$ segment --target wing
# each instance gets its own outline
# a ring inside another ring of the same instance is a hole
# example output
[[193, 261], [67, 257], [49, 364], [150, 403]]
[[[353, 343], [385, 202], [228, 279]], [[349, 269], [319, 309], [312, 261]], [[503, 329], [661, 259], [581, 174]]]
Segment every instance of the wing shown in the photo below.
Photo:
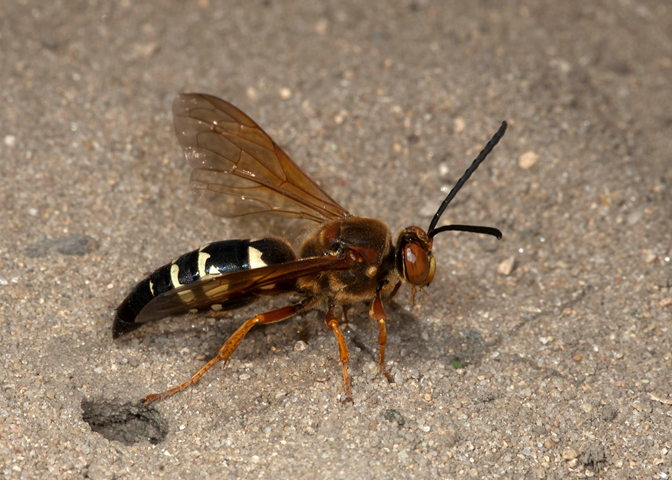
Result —
[[352, 215], [334, 201], [327, 193], [293, 162], [285, 152], [250, 118], [231, 104], [216, 97], [204, 94], [181, 94], [176, 97], [172, 107], [176, 134], [188, 161], [192, 167], [191, 182], [199, 203], [215, 215], [229, 217], [269, 213], [298, 218], [305, 218], [321, 223], [331, 219], [346, 218]]
[[325, 271], [346, 269], [352, 267], [353, 261], [348, 255], [312, 257], [254, 269], [221, 274], [171, 290], [156, 297], [146, 305], [138, 315], [135, 321], [139, 323], [143, 323], [169, 316], [184, 313], [194, 309], [200, 309], [251, 293], [262, 292], [264, 287], [271, 288], [275, 285], [291, 281], [308, 275], [312, 275]]

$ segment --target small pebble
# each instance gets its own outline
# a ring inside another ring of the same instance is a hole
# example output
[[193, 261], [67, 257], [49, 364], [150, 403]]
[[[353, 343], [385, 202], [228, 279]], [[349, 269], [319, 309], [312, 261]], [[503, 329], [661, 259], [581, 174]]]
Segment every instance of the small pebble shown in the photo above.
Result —
[[562, 456], [562, 458], [567, 461], [575, 460], [578, 456], [578, 452], [575, 450], [571, 448], [567, 448], [563, 451]]
[[57, 50], [58, 46], [58, 42], [56, 40], [52, 35], [47, 33], [48, 34], [44, 34], [41, 38], [41, 45], [45, 48], [51, 51], [53, 51]]
[[629, 214], [627, 217], [627, 223], [630, 225], [634, 225], [639, 222], [643, 215], [643, 212], [638, 210]]
[[497, 267], [497, 272], [501, 275], [506, 276], [510, 275], [514, 268], [515, 264], [515, 256], [511, 256], [500, 263]]
[[528, 169], [536, 164], [540, 157], [536, 152], [532, 151], [527, 151], [519, 157], [518, 163], [520, 168], [524, 169]]
[[388, 409], [383, 413], [383, 417], [389, 422], [396, 423], [400, 426], [405, 425], [405, 420], [400, 412], [394, 409]]
[[321, 35], [326, 35], [328, 29], [329, 23], [330, 22], [326, 19], [322, 19], [317, 22], [315, 29], [316, 27], [316, 32]]
[[254, 100], [258, 99], [259, 95], [257, 91], [254, 87], [250, 86], [246, 89], [246, 94], [249, 99]]

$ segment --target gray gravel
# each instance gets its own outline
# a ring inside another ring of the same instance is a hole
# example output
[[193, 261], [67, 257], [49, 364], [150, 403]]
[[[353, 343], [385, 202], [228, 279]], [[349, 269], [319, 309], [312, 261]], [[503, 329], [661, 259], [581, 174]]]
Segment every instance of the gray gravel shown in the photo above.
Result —
[[[22, 1], [0, 5], [0, 218], [0, 471], [6, 478], [444, 478], [669, 478], [672, 474], [672, 169], [672, 7], [666, 1], [448, 2], [157, 1]], [[204, 91], [232, 101], [253, 117], [350, 212], [384, 220], [395, 230], [413, 223], [425, 227], [443, 197], [504, 118], [510, 122], [508, 134], [450, 207], [442, 222], [493, 225], [505, 232], [503, 241], [466, 234], [443, 234], [434, 242], [439, 267], [435, 281], [414, 307], [406, 288], [388, 308], [389, 368], [397, 383], [389, 384], [377, 373], [377, 326], [366, 318], [366, 306], [358, 305], [344, 331], [350, 347], [354, 405], [339, 403], [343, 390], [336, 344], [319, 311], [251, 332], [227, 367], [217, 366], [196, 387], [145, 410], [137, 399], [187, 379], [213, 354], [242, 321], [283, 301], [265, 301], [221, 318], [189, 315], [157, 322], [113, 343], [110, 329], [115, 307], [143, 275], [182, 253], [214, 240], [282, 233], [297, 226], [278, 220], [231, 221], [215, 218], [192, 202], [186, 164], [172, 132], [170, 105], [177, 92]]]

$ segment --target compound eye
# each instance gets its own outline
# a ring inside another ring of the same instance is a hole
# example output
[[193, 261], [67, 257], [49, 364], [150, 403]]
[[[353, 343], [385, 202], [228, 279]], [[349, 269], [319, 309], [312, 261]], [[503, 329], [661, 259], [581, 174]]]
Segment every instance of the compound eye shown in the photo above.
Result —
[[430, 272], [430, 261], [426, 251], [417, 243], [411, 242], [404, 246], [403, 250], [404, 270], [407, 281], [413, 285], [423, 285], [427, 279]]

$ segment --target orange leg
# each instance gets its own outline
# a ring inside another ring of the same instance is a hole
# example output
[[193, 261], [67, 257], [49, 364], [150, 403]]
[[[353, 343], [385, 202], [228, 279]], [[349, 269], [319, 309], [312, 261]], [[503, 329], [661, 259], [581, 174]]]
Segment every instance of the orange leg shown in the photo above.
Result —
[[[301, 303], [257, 315], [253, 318], [246, 321], [226, 342], [219, 351], [218, 355], [211, 360], [187, 381], [162, 393], [148, 395], [142, 398], [141, 402], [146, 406], [153, 402], [167, 397], [183, 390], [192, 385], [196, 384], [206, 371], [220, 361], [224, 361], [226, 363], [232, 354], [248, 332], [252, 327], [258, 324], [269, 324], [278, 322], [287, 319], [307, 307]], [[347, 360], [347, 351], [346, 353], [346, 362]]]
[[403, 282], [399, 281], [397, 283], [390, 294], [389, 295], [386, 300], [388, 302], [392, 301], [393, 299], [396, 295], [400, 288]]
[[351, 386], [348, 374], [347, 366], [349, 358], [348, 350], [342, 333], [339, 328], [339, 323], [334, 312], [334, 306], [330, 304], [330, 307], [325, 317], [325, 322], [335, 335], [338, 342], [340, 361], [343, 365], [343, 372], [345, 391], [345, 401], [353, 402], [351, 395]]
[[369, 311], [369, 315], [371, 319], [379, 324], [379, 329], [378, 342], [380, 347], [379, 360], [379, 365], [380, 371], [387, 379], [391, 383], [395, 382], [392, 376], [385, 368], [385, 349], [387, 342], [387, 337], [385, 321], [386, 317], [380, 296], [380, 292], [378, 292], [372, 303]]
[[349, 306], [347, 305], [343, 305], [341, 306], [343, 314], [343, 318], [345, 323], [349, 323], [348, 315], [347, 313]]

